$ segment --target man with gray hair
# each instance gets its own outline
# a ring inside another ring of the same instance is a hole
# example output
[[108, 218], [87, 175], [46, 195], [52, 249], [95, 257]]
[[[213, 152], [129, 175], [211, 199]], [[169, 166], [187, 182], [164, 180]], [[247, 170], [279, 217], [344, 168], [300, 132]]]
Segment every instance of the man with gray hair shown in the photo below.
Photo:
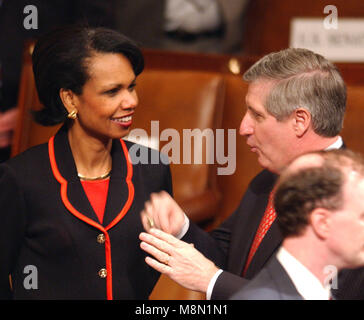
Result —
[[[258, 61], [244, 74], [244, 80], [250, 82], [246, 98], [246, 112], [242, 120], [239, 131], [258, 158], [258, 162], [264, 169], [251, 182], [237, 210], [212, 232], [206, 233], [190, 221], [172, 198], [163, 193], [153, 195], [142, 213], [142, 222], [148, 232], [140, 235], [142, 249], [154, 257], [147, 257], [146, 262], [151, 266], [187, 288], [193, 290], [205, 292], [207, 299], [226, 299], [242, 287], [262, 269], [280, 246], [282, 241], [282, 236], [275, 219], [276, 215], [272, 204], [273, 194], [272, 190], [277, 178], [291, 161], [304, 153], [328, 149], [337, 149], [343, 147], [343, 142], [339, 134], [342, 128], [346, 104], [346, 86], [337, 68], [322, 56], [306, 49], [292, 48], [269, 54]], [[350, 291], [345, 284], [341, 284], [343, 298]], [[358, 289], [358, 296], [363, 295]], [[194, 247], [187, 243], [193, 243]]]
[[337, 287], [337, 271], [346, 268], [356, 268], [364, 266], [364, 252], [363, 248], [364, 238], [364, 161], [361, 156], [348, 150], [332, 150], [306, 154], [297, 158], [283, 171], [275, 187], [274, 205], [277, 215], [277, 223], [284, 240], [278, 251], [252, 281], [235, 294], [231, 299], [250, 300], [294, 300], [298, 299], [313, 300], [331, 300], [330, 286]]

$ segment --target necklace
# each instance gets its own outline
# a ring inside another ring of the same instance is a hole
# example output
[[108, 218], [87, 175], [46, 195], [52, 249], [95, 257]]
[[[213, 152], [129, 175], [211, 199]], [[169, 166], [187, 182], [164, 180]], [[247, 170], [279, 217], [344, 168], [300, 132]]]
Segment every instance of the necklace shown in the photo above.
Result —
[[79, 173], [78, 172], [78, 177], [83, 180], [87, 181], [91, 181], [100, 180], [108, 178], [111, 174], [111, 170], [106, 173], [100, 176], [92, 177], [88, 177], [84, 176]]

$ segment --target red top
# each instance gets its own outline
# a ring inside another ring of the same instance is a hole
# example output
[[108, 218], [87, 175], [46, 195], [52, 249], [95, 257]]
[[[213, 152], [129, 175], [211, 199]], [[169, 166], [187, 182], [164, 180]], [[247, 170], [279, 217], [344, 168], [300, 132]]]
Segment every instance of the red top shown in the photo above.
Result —
[[103, 220], [106, 203], [109, 184], [109, 179], [103, 179], [105, 180], [87, 181], [81, 181], [82, 185], [90, 203], [94, 210], [101, 224], [102, 224]]

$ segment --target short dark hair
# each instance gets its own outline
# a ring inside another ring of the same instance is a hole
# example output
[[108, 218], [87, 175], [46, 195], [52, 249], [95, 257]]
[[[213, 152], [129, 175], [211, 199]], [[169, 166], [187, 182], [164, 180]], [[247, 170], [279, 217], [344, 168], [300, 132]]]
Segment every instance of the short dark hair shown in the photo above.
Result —
[[316, 154], [322, 157], [323, 161], [319, 166], [315, 166], [304, 168], [291, 172], [287, 170], [279, 179], [274, 197], [274, 204], [277, 215], [277, 222], [283, 237], [296, 236], [301, 235], [305, 228], [309, 223], [309, 217], [311, 212], [317, 208], [323, 208], [334, 211], [342, 208], [344, 204], [343, 191], [343, 187], [346, 181], [346, 176], [345, 169], [355, 170], [362, 178], [364, 175], [364, 161], [361, 155], [352, 151], [347, 150], [335, 150], [314, 152], [311, 154]]
[[101, 27], [71, 26], [67, 26], [50, 32], [41, 37], [37, 42], [32, 55], [33, 69], [36, 86], [40, 102], [43, 104], [44, 108], [33, 113], [35, 121], [43, 125], [53, 125], [64, 122], [67, 118], [67, 111], [60, 98], [59, 92], [62, 88], [71, 90], [76, 94], [82, 94], [82, 90], [84, 85], [89, 78], [87, 67], [86, 58], [91, 57], [95, 53], [119, 53], [124, 55], [130, 62], [136, 76], [140, 74], [144, 68], [144, 59], [141, 51], [133, 41], [116, 31]]
[[340, 170], [334, 167], [318, 167], [301, 170], [291, 176], [280, 184], [275, 194], [274, 200], [274, 204], [277, 215], [277, 221], [283, 237], [294, 236], [300, 235], [304, 229], [309, 223], [309, 216], [312, 211], [319, 207], [331, 210], [338, 210], [342, 204], [342, 194], [341, 189], [343, 182], [343, 176]]

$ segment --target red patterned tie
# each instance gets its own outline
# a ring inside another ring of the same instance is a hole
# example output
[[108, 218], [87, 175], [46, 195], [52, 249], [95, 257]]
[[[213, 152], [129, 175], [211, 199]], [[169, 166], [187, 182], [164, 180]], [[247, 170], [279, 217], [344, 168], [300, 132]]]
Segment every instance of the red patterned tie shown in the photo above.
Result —
[[246, 264], [243, 272], [243, 276], [245, 276], [247, 270], [250, 264], [252, 259], [258, 248], [262, 240], [272, 224], [276, 217], [276, 214], [273, 203], [273, 195], [274, 195], [273, 191], [272, 191], [269, 196], [268, 204], [267, 205], [266, 209], [259, 226], [257, 230], [256, 234], [251, 247]]

